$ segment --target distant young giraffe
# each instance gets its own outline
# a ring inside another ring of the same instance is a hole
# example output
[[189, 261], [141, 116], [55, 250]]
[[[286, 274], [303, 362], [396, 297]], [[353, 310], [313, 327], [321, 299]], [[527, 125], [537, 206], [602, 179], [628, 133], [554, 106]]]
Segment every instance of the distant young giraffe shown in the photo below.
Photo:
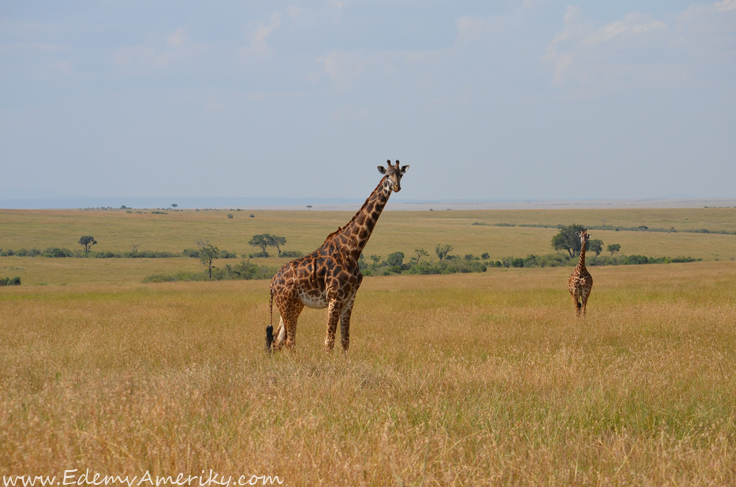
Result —
[[585, 316], [587, 301], [592, 290], [593, 280], [585, 265], [585, 255], [586, 249], [590, 236], [586, 230], [581, 230], [579, 235], [581, 242], [581, 246], [579, 262], [568, 280], [568, 288], [573, 300], [575, 306], [576, 314]]
[[379, 172], [385, 176], [352, 219], [343, 227], [329, 235], [321, 246], [309, 255], [294, 260], [281, 267], [271, 281], [270, 295], [271, 321], [274, 300], [281, 314], [279, 327], [274, 334], [271, 323], [266, 329], [266, 349], [280, 350], [284, 344], [289, 348], [294, 347], [298, 317], [305, 306], [313, 308], [328, 308], [327, 332], [325, 346], [327, 351], [333, 350], [338, 320], [341, 325], [341, 341], [343, 350], [347, 352], [349, 345], [349, 331], [351, 314], [356, 294], [363, 278], [359, 269], [358, 260], [392, 192], [399, 192], [401, 179], [410, 166], [399, 166], [399, 160], [394, 167], [389, 159], [388, 167], [378, 166]]

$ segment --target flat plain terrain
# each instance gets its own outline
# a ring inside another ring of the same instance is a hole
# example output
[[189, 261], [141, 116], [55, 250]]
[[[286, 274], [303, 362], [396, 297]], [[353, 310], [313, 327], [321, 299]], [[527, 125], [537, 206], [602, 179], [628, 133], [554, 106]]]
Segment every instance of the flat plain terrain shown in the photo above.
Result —
[[[305, 310], [299, 322], [296, 353], [263, 354], [264, 329], [268, 322], [268, 281], [244, 281], [140, 284], [140, 278], [163, 266], [200, 268], [196, 259], [66, 259], [0, 257], [0, 276], [23, 275], [24, 285], [0, 288], [0, 475], [63, 475], [65, 470], [125, 476], [193, 474], [211, 470], [227, 476], [278, 475], [286, 485], [723, 485], [736, 484], [736, 339], [736, 235], [616, 232], [611, 240], [594, 231], [594, 238], [622, 245], [622, 254], [699, 256], [704, 262], [593, 268], [595, 283], [586, 321], [575, 319], [566, 283], [570, 268], [492, 269], [477, 275], [366, 277], [356, 301], [349, 354], [323, 352], [325, 310]], [[288, 236], [286, 249], [308, 251], [352, 215], [315, 212], [236, 212], [186, 212], [157, 215], [116, 212], [0, 212], [0, 248], [75, 246], [80, 235], [94, 234], [100, 250], [126, 251], [130, 241], [142, 240], [144, 249], [178, 251], [202, 237], [229, 251], [247, 252], [250, 235], [265, 232]], [[449, 243], [457, 254], [499, 251], [493, 258], [549, 252], [554, 229], [476, 225], [471, 223], [600, 224], [599, 212], [561, 211], [384, 213], [366, 252], [379, 254]], [[732, 230], [736, 209], [650, 210], [606, 213], [607, 225], [664, 227]], [[34, 279], [44, 279], [48, 286], [33, 286]]]
[[[489, 253], [493, 260], [554, 252], [549, 242], [558, 231], [554, 228], [522, 227], [517, 225], [567, 225], [574, 224], [631, 228], [645, 226], [654, 229], [675, 229], [672, 233], [631, 231], [591, 230], [592, 238], [603, 240], [604, 245], [619, 243], [623, 254], [656, 257], [688, 256], [705, 260], [736, 260], [736, 235], [689, 233], [683, 231], [694, 229], [736, 232], [736, 208], [702, 208], [698, 209], [595, 210], [508, 210], [384, 212], [364, 252], [365, 258], [375, 254], [385, 258], [390, 252], [403, 251], [408, 261], [416, 248], [424, 248], [436, 260], [434, 249], [437, 244], [452, 245], [456, 255]], [[197, 240], [203, 239], [223, 249], [242, 255], [261, 250], [247, 244], [254, 234], [269, 233], [287, 237], [284, 250], [296, 250], [307, 253], [317, 248], [328, 234], [348, 222], [353, 212], [283, 211], [182, 211], [153, 214], [148, 210], [129, 213], [123, 210], [0, 210], [0, 249], [66, 247], [71, 250], [82, 249], [77, 242], [82, 235], [93, 235], [98, 242], [93, 251], [127, 252], [132, 244], [140, 244], [140, 250], [180, 252], [186, 248], [196, 248]], [[194, 271], [202, 268], [196, 259], [89, 259], [59, 259], [16, 257], [2, 257], [0, 261], [0, 276], [20, 276], [24, 284], [75, 285], [87, 283], [133, 284], [152, 274], [170, 273], [180, 270]], [[277, 267], [289, 260], [274, 258], [253, 260], [253, 262]], [[512, 224], [518, 226], [494, 226], [498, 224]]]

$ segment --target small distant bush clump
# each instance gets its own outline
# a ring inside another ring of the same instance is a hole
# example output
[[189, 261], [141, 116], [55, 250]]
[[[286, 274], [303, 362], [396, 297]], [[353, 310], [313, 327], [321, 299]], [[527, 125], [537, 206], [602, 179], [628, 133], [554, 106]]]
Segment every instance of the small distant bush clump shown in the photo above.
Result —
[[293, 251], [282, 251], [281, 253], [281, 257], [296, 258], [302, 257], [303, 253], [299, 251], [295, 250]]
[[[237, 258], [237, 253], [224, 250], [219, 250], [216, 258], [223, 259], [233, 259]], [[201, 256], [200, 249], [184, 249], [181, 254], [185, 257], [198, 258]]]
[[12, 278], [0, 278], [0, 286], [4, 286], [21, 285], [21, 278], [19, 277], [14, 277]]
[[265, 266], [260, 266], [246, 261], [242, 261], [238, 264], [234, 265], [227, 264], [222, 268], [212, 267], [212, 276], [210, 279], [208, 270], [201, 272], [190, 272], [184, 271], [173, 274], [159, 274], [146, 277], [142, 282], [147, 283], [170, 282], [189, 281], [200, 281], [241, 280], [255, 280], [270, 279], [276, 273], [276, 269]]
[[55, 248], [57, 247], [51, 248], [52, 247], [45, 249], [42, 254], [44, 257], [57, 258], [73, 257], [74, 253], [70, 250], [66, 248]]

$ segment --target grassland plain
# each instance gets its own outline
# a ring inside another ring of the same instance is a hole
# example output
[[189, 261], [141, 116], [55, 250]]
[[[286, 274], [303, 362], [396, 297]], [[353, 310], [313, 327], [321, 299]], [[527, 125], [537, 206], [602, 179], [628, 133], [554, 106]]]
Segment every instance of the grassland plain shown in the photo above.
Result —
[[[374, 253], [385, 258], [390, 252], [403, 251], [408, 261], [416, 248], [425, 248], [435, 260], [433, 249], [438, 244], [451, 244], [456, 255], [489, 253], [493, 260], [553, 252], [549, 242], [558, 230], [551, 228], [493, 226], [498, 223], [555, 225], [560, 224], [608, 225], [626, 227], [674, 228], [678, 233], [591, 230], [594, 239], [602, 239], [605, 245], [619, 242], [622, 253], [652, 256], [687, 256], [709, 260], [728, 260], [736, 258], [736, 235], [682, 233], [682, 230], [736, 231], [736, 208], [703, 208], [698, 209], [594, 210], [488, 210], [466, 211], [384, 212], [364, 253], [368, 257]], [[82, 235], [93, 235], [99, 242], [93, 250], [121, 252], [128, 251], [131, 244], [141, 244], [141, 250], [181, 252], [184, 248], [194, 248], [198, 239], [206, 239], [221, 249], [246, 254], [258, 250], [246, 244], [254, 234], [267, 233], [285, 236], [288, 241], [284, 249], [310, 252], [322, 243], [326, 235], [352, 218], [353, 212], [289, 211], [181, 211], [159, 214], [128, 212], [123, 210], [93, 211], [69, 210], [0, 210], [0, 248], [7, 249], [61, 247], [81, 249], [77, 242]], [[114, 259], [55, 259], [20, 257], [2, 257], [0, 261], [0, 276], [20, 276], [24, 284], [74, 285], [97, 282], [129, 284], [140, 282], [145, 276], [199, 268], [196, 259], [142, 259], [138, 262], [109, 262]], [[279, 266], [288, 260], [275, 258], [254, 260], [261, 265]]]
[[736, 481], [736, 263], [731, 261], [597, 268], [587, 321], [576, 321], [565, 285], [569, 268], [493, 269], [478, 275], [366, 277], [355, 305], [350, 354], [324, 354], [325, 311], [305, 310], [298, 328], [298, 351], [267, 356], [261, 349], [268, 316], [267, 281], [0, 288], [0, 473], [61, 476], [68, 469], [118, 475], [172, 475], [212, 470], [227, 475], [277, 475], [289, 485], [733, 485]]

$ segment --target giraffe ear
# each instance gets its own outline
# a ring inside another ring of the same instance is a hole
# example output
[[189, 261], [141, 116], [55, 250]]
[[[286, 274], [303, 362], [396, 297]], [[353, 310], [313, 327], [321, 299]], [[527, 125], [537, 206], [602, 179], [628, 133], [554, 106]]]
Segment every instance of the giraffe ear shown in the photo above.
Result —
[[401, 167], [401, 173], [402, 175], [408, 170], [410, 166], [408, 165], [406, 165]]
[[386, 174], [386, 168], [382, 166], [377, 166], [379, 173], [384, 174]]

